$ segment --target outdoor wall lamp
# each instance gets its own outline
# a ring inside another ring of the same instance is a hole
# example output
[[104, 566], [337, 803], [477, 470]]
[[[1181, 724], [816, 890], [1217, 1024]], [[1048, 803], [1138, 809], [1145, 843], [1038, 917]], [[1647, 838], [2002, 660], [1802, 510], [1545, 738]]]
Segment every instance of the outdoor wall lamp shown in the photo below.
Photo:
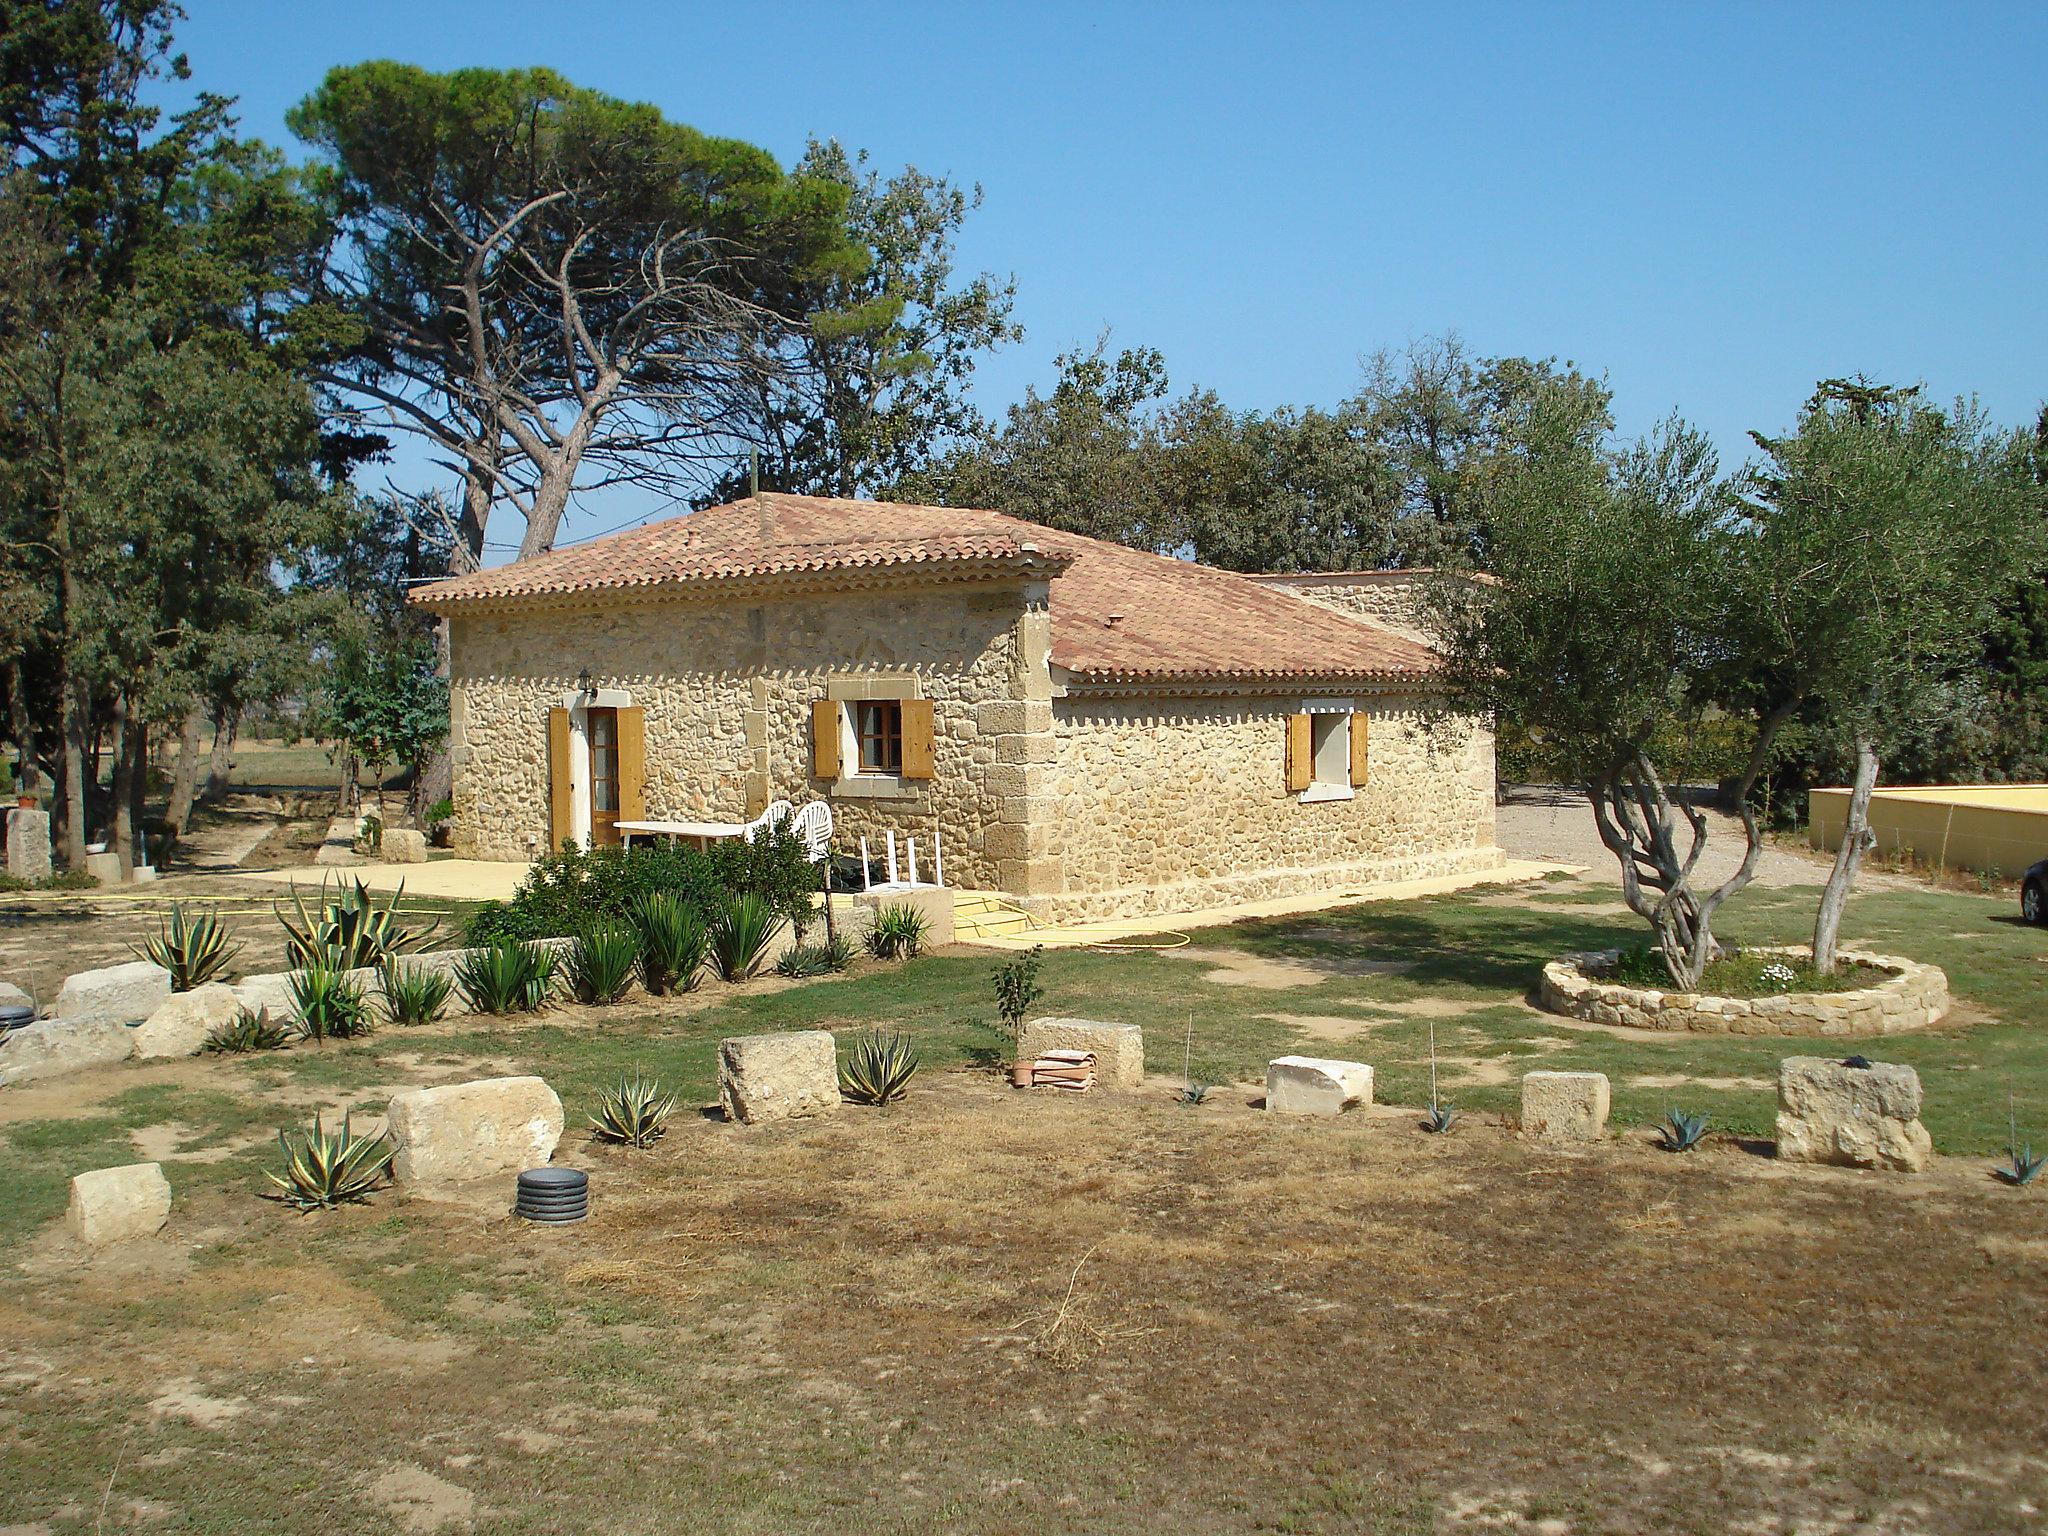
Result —
[[589, 671], [587, 667], [580, 671], [577, 681], [579, 691], [587, 701], [593, 701], [597, 698], [598, 690], [593, 682]]

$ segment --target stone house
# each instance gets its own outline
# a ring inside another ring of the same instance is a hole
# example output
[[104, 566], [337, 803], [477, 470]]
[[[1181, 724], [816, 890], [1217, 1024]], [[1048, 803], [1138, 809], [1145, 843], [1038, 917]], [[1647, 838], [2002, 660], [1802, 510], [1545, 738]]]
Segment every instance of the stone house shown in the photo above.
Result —
[[1492, 733], [1485, 722], [1446, 710], [1434, 679], [1439, 660], [1399, 614], [1399, 576], [1252, 579], [980, 511], [766, 494], [423, 588], [413, 600], [449, 621], [455, 848], [467, 856], [518, 860], [566, 840], [608, 839], [615, 820], [747, 820], [774, 799], [830, 803], [842, 852], [863, 835], [942, 839], [947, 885], [999, 892], [1053, 920], [1158, 912], [1495, 867]]

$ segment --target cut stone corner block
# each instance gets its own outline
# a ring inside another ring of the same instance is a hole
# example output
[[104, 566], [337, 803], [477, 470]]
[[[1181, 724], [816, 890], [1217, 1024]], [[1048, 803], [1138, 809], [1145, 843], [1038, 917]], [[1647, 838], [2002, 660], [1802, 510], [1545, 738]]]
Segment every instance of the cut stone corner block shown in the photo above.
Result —
[[18, 807], [6, 812], [5, 837], [6, 872], [15, 878], [34, 881], [48, 880], [53, 873], [50, 813], [39, 808]]
[[147, 1019], [172, 996], [170, 972], [145, 959], [119, 965], [76, 973], [67, 977], [61, 986], [52, 1009], [54, 1018], [71, 1019], [96, 1016], [128, 1023]]
[[1859, 1065], [1832, 1058], [1796, 1057], [1780, 1061], [1775, 1150], [1778, 1160], [1903, 1171], [1924, 1170], [1933, 1152], [1931, 1138], [1919, 1118], [1924, 1097], [1916, 1069], [1902, 1064], [1877, 1062]]
[[427, 862], [427, 838], [424, 832], [412, 829], [392, 828], [384, 830], [380, 837], [379, 852], [384, 862], [410, 864]]
[[720, 1043], [718, 1053], [719, 1101], [728, 1121], [745, 1124], [836, 1114], [840, 1104], [835, 1037], [828, 1031], [816, 1030], [725, 1038]]
[[1028, 1062], [1053, 1049], [1083, 1050], [1094, 1054], [1097, 1086], [1115, 1089], [1136, 1089], [1142, 1086], [1145, 1073], [1141, 1027], [1075, 1018], [1049, 1017], [1028, 1021], [1022, 1028], [1019, 1044], [1019, 1058]]
[[154, 1235], [167, 1222], [171, 1205], [171, 1189], [159, 1163], [149, 1162], [91, 1170], [77, 1175], [70, 1181], [70, 1197], [64, 1222], [72, 1235], [86, 1246], [98, 1248]]
[[1333, 1117], [1351, 1109], [1371, 1106], [1374, 1095], [1374, 1069], [1368, 1064], [1352, 1061], [1289, 1055], [1268, 1062], [1265, 1102], [1266, 1112]]
[[387, 1110], [387, 1127], [392, 1143], [394, 1181], [423, 1193], [545, 1165], [550, 1160], [564, 1130], [564, 1110], [558, 1094], [538, 1076], [511, 1076], [405, 1091], [393, 1096]]
[[1537, 1070], [1525, 1074], [1522, 1081], [1521, 1128], [1526, 1137], [1553, 1142], [1598, 1141], [1605, 1136], [1611, 1101], [1610, 1081], [1603, 1073]]

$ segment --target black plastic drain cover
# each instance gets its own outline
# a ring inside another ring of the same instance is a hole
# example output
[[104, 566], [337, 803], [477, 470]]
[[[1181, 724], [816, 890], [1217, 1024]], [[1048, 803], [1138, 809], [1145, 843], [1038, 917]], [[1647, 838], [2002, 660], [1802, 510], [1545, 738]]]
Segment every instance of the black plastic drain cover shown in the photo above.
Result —
[[14, 1004], [0, 1005], [0, 1037], [16, 1029], [23, 1028], [34, 1022], [35, 1016], [34, 1009], [28, 1005]]
[[544, 1167], [519, 1174], [515, 1212], [525, 1219], [546, 1223], [567, 1223], [583, 1220], [588, 1214], [588, 1175], [583, 1171], [565, 1168]]

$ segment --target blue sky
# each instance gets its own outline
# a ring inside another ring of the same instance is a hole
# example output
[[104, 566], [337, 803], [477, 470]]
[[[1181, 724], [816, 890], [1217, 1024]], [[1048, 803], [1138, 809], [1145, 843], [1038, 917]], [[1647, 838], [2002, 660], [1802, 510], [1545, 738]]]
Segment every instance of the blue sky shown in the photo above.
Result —
[[[1335, 402], [1355, 389], [1363, 353], [1453, 329], [1479, 354], [1561, 355], [1610, 378], [1624, 432], [1680, 410], [1739, 461], [1749, 427], [1781, 428], [1818, 377], [1857, 372], [1979, 395], [2000, 420], [2027, 421], [2048, 393], [2048, 7], [2036, 5], [1119, 5], [536, 3], [424, 0], [280, 5], [274, 0], [191, 0], [180, 37], [200, 85], [240, 96], [244, 130], [285, 144], [282, 115], [333, 64], [389, 56], [436, 68], [539, 63], [707, 130], [753, 140], [791, 161], [812, 133], [986, 188], [987, 202], [962, 238], [961, 265], [1016, 274], [1026, 341], [985, 363], [977, 396], [992, 411], [1050, 377], [1054, 355], [1111, 327], [1116, 342], [1162, 348], [1175, 388], [1204, 384], [1241, 409]], [[619, 522], [635, 509], [603, 501], [571, 515], [569, 539]]]

